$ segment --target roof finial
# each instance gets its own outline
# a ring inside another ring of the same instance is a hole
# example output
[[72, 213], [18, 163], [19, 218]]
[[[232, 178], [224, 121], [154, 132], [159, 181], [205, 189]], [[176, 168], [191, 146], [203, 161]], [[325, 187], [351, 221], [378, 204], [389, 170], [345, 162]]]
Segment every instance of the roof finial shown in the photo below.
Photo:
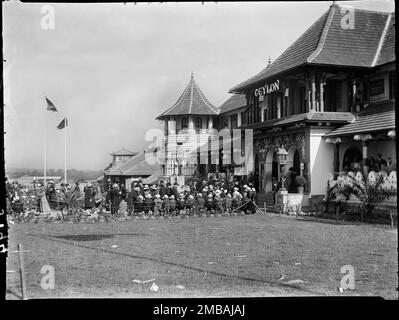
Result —
[[269, 55], [268, 63], [268, 67], [271, 63], [271, 57]]
[[192, 70], [191, 75], [191, 79], [195, 78], [194, 77], [194, 74]]

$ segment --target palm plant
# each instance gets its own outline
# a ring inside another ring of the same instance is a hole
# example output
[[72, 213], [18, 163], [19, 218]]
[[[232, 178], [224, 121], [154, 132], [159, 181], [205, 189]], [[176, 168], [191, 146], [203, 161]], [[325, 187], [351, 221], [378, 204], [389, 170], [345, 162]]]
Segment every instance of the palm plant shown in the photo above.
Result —
[[326, 200], [325, 207], [325, 214], [328, 210], [328, 209], [330, 202], [333, 202], [335, 207], [336, 220], [338, 221], [339, 215], [341, 211], [344, 202], [348, 200], [350, 200], [349, 199], [351, 195], [350, 189], [347, 183], [345, 183], [345, 180], [337, 180], [339, 181], [334, 181], [332, 185], [328, 184]]
[[347, 175], [345, 180], [336, 183], [336, 184], [329, 193], [332, 193], [331, 198], [340, 203], [349, 199], [352, 195], [360, 201], [360, 214], [361, 222], [364, 222], [364, 215], [369, 216], [373, 211], [376, 205], [384, 200], [397, 195], [397, 191], [393, 189], [388, 189], [384, 188], [384, 177], [381, 173], [376, 176], [376, 179], [372, 179], [368, 178], [364, 179], [357, 179], [351, 175]]
[[374, 209], [376, 205], [384, 200], [397, 195], [396, 190], [390, 190], [383, 187], [384, 182], [384, 178], [382, 174], [378, 174], [375, 180], [369, 179], [365, 179], [358, 181], [354, 177], [350, 177], [352, 183], [349, 186], [349, 192], [353, 195], [360, 201], [361, 212], [361, 222], [363, 222], [363, 217], [365, 213], [367, 216], [371, 214]]
[[80, 207], [81, 202], [83, 199], [83, 194], [79, 191], [71, 190], [67, 190], [69, 191], [62, 192], [59, 199], [60, 203], [60, 207], [63, 219], [64, 219], [63, 210], [66, 209], [67, 213], [67, 215], [71, 215], [75, 217], [77, 212]]

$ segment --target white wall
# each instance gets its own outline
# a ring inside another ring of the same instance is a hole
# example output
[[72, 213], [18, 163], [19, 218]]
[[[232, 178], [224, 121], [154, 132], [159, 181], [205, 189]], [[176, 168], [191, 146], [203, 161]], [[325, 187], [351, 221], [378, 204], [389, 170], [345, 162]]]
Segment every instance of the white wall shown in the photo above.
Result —
[[331, 173], [333, 173], [334, 149], [334, 145], [330, 143], [325, 142], [322, 138], [324, 134], [330, 131], [330, 129], [314, 128], [310, 128], [309, 147], [309, 153], [310, 158], [309, 167], [311, 183], [310, 195], [325, 195], [327, 182]]

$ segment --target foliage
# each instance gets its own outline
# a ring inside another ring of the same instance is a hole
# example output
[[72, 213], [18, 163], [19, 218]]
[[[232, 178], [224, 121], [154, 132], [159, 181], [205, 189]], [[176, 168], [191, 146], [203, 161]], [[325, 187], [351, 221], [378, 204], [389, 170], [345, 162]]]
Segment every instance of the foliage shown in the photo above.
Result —
[[295, 182], [297, 186], [302, 187], [306, 185], [307, 181], [303, 176], [298, 176], [295, 178]]
[[63, 211], [65, 208], [67, 212], [67, 215], [72, 215], [77, 218], [77, 212], [78, 214], [80, 207], [81, 209], [81, 201], [83, 201], [83, 194], [79, 191], [71, 190], [67, 190], [69, 191], [62, 192], [59, 199], [60, 205], [60, 209]]
[[327, 198], [327, 202], [332, 200], [333, 201], [340, 206], [352, 196], [358, 199], [360, 203], [360, 208], [361, 222], [363, 222], [364, 213], [368, 217], [373, 211], [376, 205], [384, 200], [397, 195], [397, 190], [388, 190], [383, 187], [384, 181], [384, 177], [381, 173], [377, 175], [376, 179], [364, 179], [358, 180], [354, 177], [350, 175], [346, 175], [342, 180], [336, 182], [328, 191]]

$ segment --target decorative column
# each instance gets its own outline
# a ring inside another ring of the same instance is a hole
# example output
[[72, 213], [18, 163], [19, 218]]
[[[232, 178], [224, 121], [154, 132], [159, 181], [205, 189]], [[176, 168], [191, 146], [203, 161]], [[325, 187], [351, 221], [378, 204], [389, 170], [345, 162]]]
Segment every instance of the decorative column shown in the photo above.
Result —
[[192, 116], [190, 115], [188, 118], [188, 130], [190, 131], [194, 131], [194, 120]]
[[331, 143], [335, 145], [334, 156], [334, 179], [337, 179], [339, 172], [340, 163], [339, 160], [340, 159], [339, 152], [340, 143], [343, 142], [340, 140], [342, 139], [338, 137], [336, 138], [327, 138], [326, 141], [327, 143]]
[[361, 135], [356, 135], [354, 136], [354, 140], [359, 141], [361, 141], [362, 145], [362, 167], [364, 176], [367, 177], [369, 171], [368, 170], [367, 160], [368, 156], [368, 148], [369, 140], [373, 139], [372, 138], [371, 134], [359, 134]]
[[324, 112], [324, 90], [325, 80], [323, 75], [320, 80], [320, 94], [319, 99], [320, 99], [319, 103], [320, 109], [319, 111]]
[[209, 117], [208, 127], [209, 129], [213, 129], [213, 118], [211, 117]]
[[311, 94], [312, 100], [311, 107], [314, 111], [316, 107], [316, 82], [315, 75], [313, 72], [311, 80]]

